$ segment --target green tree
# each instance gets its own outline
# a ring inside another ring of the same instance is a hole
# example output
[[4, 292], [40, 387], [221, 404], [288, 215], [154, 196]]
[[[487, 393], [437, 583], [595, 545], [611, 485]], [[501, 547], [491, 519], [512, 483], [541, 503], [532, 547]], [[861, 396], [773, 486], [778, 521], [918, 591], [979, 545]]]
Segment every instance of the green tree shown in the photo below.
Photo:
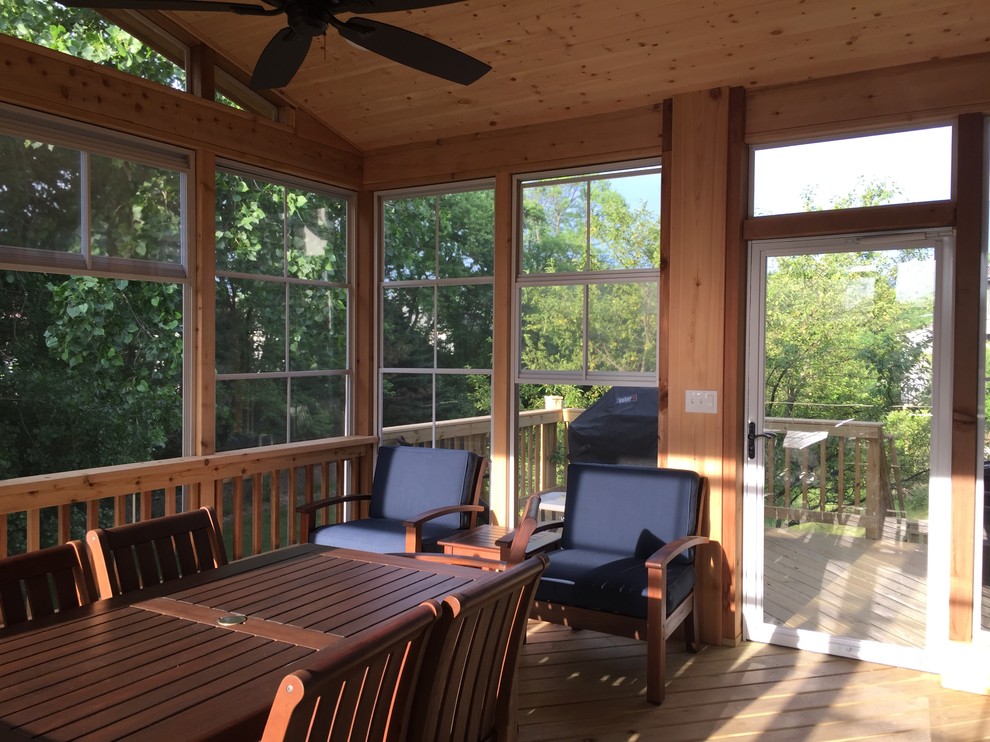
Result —
[[[930, 449], [931, 369], [933, 290], [897, 293], [914, 263], [932, 260], [929, 250], [897, 250], [829, 253], [771, 258], [767, 270], [765, 345], [765, 414], [769, 417], [874, 421], [883, 422], [887, 433], [894, 436], [902, 480], [914, 494], [913, 510], [920, 511], [926, 504]], [[848, 196], [833, 200], [831, 208], [874, 206], [891, 201], [899, 190], [883, 181], [861, 182]], [[807, 210], [818, 210], [813, 189], [803, 193]]]
[[[347, 289], [320, 284], [347, 282], [347, 208], [345, 199], [289, 187], [269, 181], [222, 172], [216, 178], [217, 219], [216, 344], [217, 371], [221, 373], [252, 374], [324, 371], [347, 368]], [[320, 377], [288, 379], [284, 377], [221, 381], [217, 388], [217, 442], [220, 449], [286, 441], [287, 435], [296, 441], [344, 433], [343, 381]]]
[[83, 8], [69, 8], [47, 0], [15, 0], [0, 4], [0, 32], [42, 46], [179, 89], [184, 89], [184, 70], [92, 10]]
[[[585, 301], [588, 307], [588, 371], [648, 373], [656, 369], [657, 295], [655, 282], [622, 281], [583, 284], [565, 283], [527, 286], [523, 291], [521, 360], [523, 368], [537, 370], [580, 370], [583, 366]], [[607, 178], [584, 182], [553, 182], [525, 189], [522, 258], [524, 272], [552, 274], [641, 269], [660, 265], [660, 226], [657, 215], [644, 206], [632, 208]]]
[[[486, 374], [443, 374], [445, 370], [491, 369], [493, 293], [490, 283], [465, 283], [464, 279], [492, 277], [494, 270], [494, 191], [487, 189], [470, 191], [386, 200], [383, 213], [385, 285], [382, 308], [384, 364], [385, 368], [422, 369], [422, 373], [387, 373], [383, 381], [386, 425], [430, 421], [435, 413], [440, 420], [490, 414], [490, 377]], [[432, 395], [435, 369], [436, 399]], [[422, 282], [419, 286], [397, 282]]]

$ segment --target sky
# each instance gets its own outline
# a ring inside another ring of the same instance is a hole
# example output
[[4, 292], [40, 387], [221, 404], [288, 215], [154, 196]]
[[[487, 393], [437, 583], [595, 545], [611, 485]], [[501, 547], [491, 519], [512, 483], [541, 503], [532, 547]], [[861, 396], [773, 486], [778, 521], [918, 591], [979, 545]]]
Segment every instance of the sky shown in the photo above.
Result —
[[[754, 215], [793, 213], [803, 211], [802, 194], [808, 188], [814, 188], [816, 203], [825, 208], [832, 200], [848, 195], [864, 184], [881, 181], [902, 191], [893, 203], [916, 202], [950, 198], [952, 147], [952, 129], [941, 127], [780, 147], [770, 147], [754, 150]], [[644, 200], [655, 211], [659, 212], [659, 195], [643, 176], [613, 179], [613, 187], [625, 196], [630, 205], [639, 206]]]
[[757, 149], [754, 156], [754, 215], [791, 213], [803, 211], [801, 193], [810, 186], [816, 193], [815, 203], [824, 207], [835, 199], [843, 197], [872, 182], [882, 182], [903, 192], [892, 202], [899, 203], [949, 199], [951, 185], [952, 127], [934, 128], [783, 147]]

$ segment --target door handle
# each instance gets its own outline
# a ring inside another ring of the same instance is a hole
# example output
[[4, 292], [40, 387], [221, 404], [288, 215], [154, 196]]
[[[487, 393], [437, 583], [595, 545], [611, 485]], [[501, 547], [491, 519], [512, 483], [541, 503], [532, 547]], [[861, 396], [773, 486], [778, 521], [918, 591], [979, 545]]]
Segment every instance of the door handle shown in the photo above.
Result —
[[777, 434], [770, 432], [765, 432], [757, 433], [755, 422], [748, 422], [747, 445], [747, 452], [748, 458], [752, 460], [756, 457], [756, 438], [765, 438], [771, 440], [775, 440]]

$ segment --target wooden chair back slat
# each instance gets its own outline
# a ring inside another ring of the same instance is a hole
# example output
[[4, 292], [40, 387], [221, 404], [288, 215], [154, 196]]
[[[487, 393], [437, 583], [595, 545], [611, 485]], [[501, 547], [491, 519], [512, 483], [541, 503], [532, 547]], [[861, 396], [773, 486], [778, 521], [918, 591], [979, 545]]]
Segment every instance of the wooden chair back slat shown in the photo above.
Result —
[[477, 582], [444, 599], [439, 620], [431, 636], [413, 706], [409, 738], [429, 742], [468, 742], [512, 739], [516, 723], [511, 697], [518, 661], [537, 584], [547, 564], [545, 556], [537, 555], [496, 575], [493, 579]]
[[406, 733], [414, 687], [426, 680], [418, 676], [427, 640], [438, 615], [438, 606], [432, 602], [426, 602], [350, 640], [320, 651], [310, 657], [307, 667], [287, 675], [279, 685], [262, 738], [263, 742], [314, 740], [374, 740], [384, 742], [397, 742], [415, 738]]
[[216, 517], [212, 509], [204, 507], [194, 511], [161, 517], [153, 520], [105, 529], [96, 529], [86, 534], [101, 598], [110, 597], [131, 592], [148, 586], [160, 584], [226, 564], [227, 558]]
[[5, 626], [43, 617], [71, 608], [86, 604], [95, 599], [96, 592], [89, 562], [85, 557], [82, 544], [78, 541], [71, 541], [60, 546], [0, 559], [0, 626]]

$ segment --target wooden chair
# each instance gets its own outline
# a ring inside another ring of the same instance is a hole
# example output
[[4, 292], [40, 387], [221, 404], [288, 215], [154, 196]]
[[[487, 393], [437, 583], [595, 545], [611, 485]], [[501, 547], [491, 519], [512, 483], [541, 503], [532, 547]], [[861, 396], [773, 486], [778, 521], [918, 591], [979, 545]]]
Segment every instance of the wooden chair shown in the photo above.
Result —
[[562, 530], [560, 550], [549, 552], [549, 564], [537, 591], [532, 617], [560, 624], [647, 640], [647, 699], [653, 703], [662, 704], [665, 693], [665, 652], [667, 639], [682, 623], [688, 651], [697, 651], [696, 568], [695, 547], [707, 543], [707, 480], [691, 471], [635, 466], [582, 463], [570, 463], [568, 470], [565, 520], [538, 525], [536, 532], [555, 527]]
[[40, 618], [89, 603], [96, 599], [96, 590], [89, 562], [83, 551], [84, 547], [81, 541], [71, 541], [63, 545], [0, 559], [0, 628]]
[[517, 726], [514, 687], [517, 667], [537, 583], [547, 564], [546, 557], [541, 554], [509, 567], [489, 580], [479, 581], [444, 599], [438, 623], [430, 637], [414, 701], [408, 739], [420, 742], [478, 742], [485, 740], [507, 742], [517, 737]]
[[86, 535], [100, 596], [106, 598], [130, 592], [215, 568], [228, 562], [218, 522], [212, 508], [203, 507], [197, 510], [111, 528], [92, 530]]
[[407, 726], [414, 687], [418, 680], [426, 682], [419, 673], [427, 638], [437, 619], [438, 612], [436, 603], [426, 602], [354, 638], [320, 651], [311, 658], [305, 668], [287, 675], [279, 685], [262, 738], [263, 742], [314, 740], [361, 740], [389, 742], [403, 742], [408, 739]]
[[[532, 536], [539, 525], [539, 513], [541, 501], [541, 494], [533, 494], [528, 499], [522, 517], [518, 526], [510, 533], [498, 540], [503, 560], [509, 564], [517, 564], [523, 561], [527, 555], [527, 547]], [[555, 543], [554, 545], [547, 548], [555, 548]]]
[[[382, 553], [440, 551], [439, 540], [476, 525], [478, 514], [485, 511], [479, 503], [487, 461], [470, 451], [402, 446], [384, 446], [379, 448], [371, 494], [358, 494], [329, 498], [300, 506], [296, 509], [301, 515], [300, 535], [313, 543]], [[315, 524], [318, 510], [346, 503], [367, 503], [368, 517], [320, 527]]]

